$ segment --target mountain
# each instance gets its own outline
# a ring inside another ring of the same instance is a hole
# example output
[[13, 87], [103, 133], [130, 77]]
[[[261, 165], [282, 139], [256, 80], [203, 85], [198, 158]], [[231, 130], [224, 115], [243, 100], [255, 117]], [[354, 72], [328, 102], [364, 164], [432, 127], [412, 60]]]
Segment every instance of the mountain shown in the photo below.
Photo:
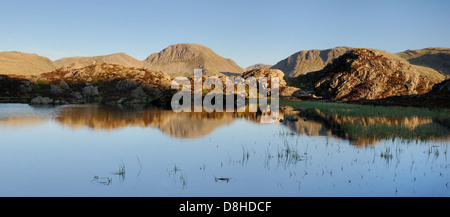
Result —
[[306, 73], [323, 69], [326, 65], [336, 58], [342, 55], [353, 48], [340, 46], [335, 48], [323, 50], [316, 49], [314, 50], [305, 50], [298, 52], [279, 62], [270, 68], [274, 69], [278, 69], [282, 70], [285, 74], [285, 78], [293, 78]]
[[203, 68], [203, 75], [215, 75], [221, 73], [227, 75], [236, 75], [241, 74], [244, 70], [236, 64], [233, 60], [224, 58], [215, 53], [211, 49], [199, 44], [189, 43], [183, 43], [169, 46], [160, 52], [150, 55], [144, 62], [144, 66], [151, 70], [168, 72], [167, 73], [172, 76], [184, 76], [193, 75], [194, 69]]
[[381, 99], [386, 97], [407, 95], [424, 94], [431, 90], [435, 82], [423, 75], [412, 65], [405, 60], [394, 54], [385, 51], [374, 49], [357, 48], [344, 54], [323, 69], [319, 71], [309, 73], [298, 78], [300, 83], [314, 85], [314, 90], [316, 94], [326, 99], [356, 101], [361, 100]]
[[274, 65], [262, 64], [264, 63], [257, 63], [259, 64], [255, 64], [250, 66], [246, 68], [245, 67], [245, 71], [249, 71], [257, 68], [270, 68]]
[[408, 50], [396, 54], [407, 60], [412, 64], [431, 68], [441, 73], [446, 75], [450, 75], [450, 48], [423, 48], [425, 49], [412, 50]]
[[26, 76], [31, 75], [37, 75], [41, 73], [51, 71], [56, 68], [53, 62], [49, 59], [35, 54], [31, 54], [13, 51], [9, 51], [5, 52], [0, 52], [0, 74], [7, 74], [22, 75]]
[[69, 66], [73, 68], [80, 68], [94, 64], [109, 63], [116, 64], [128, 67], [143, 67], [143, 62], [136, 59], [124, 53], [117, 53], [113, 54], [100, 56], [86, 57], [70, 57], [64, 58], [54, 61], [54, 64], [58, 67], [67, 67]]

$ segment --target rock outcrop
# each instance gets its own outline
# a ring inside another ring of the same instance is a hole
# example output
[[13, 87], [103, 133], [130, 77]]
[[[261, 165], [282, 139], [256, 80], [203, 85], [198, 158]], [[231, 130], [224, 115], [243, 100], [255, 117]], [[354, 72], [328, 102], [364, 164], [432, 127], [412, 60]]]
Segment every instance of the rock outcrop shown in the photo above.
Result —
[[241, 77], [245, 79], [249, 78], [250, 77], [254, 77], [258, 80], [261, 77], [266, 77], [267, 79], [268, 85], [270, 85], [271, 78], [274, 77], [278, 77], [279, 79], [279, 88], [284, 87], [286, 86], [286, 82], [284, 79], [284, 75], [283, 71], [276, 69], [261, 68], [258, 68], [242, 73]]
[[[247, 79], [250, 77], [254, 77], [258, 82], [261, 77], [267, 78], [267, 85], [266, 87], [268, 95], [272, 94], [271, 93], [272, 83], [272, 78], [274, 77], [278, 77], [279, 84], [279, 91], [283, 93], [286, 86], [286, 82], [283, 77], [284, 77], [284, 73], [280, 70], [276, 69], [261, 68], [257, 68], [252, 70], [244, 72], [241, 76], [242, 78]], [[256, 86], [259, 87], [259, 85]]]
[[[70, 68], [72, 67], [61, 68], [48, 73], [44, 73], [36, 78], [36, 80], [46, 80], [54, 83], [59, 84], [63, 81], [70, 86], [71, 83], [84, 83], [107, 82], [112, 82], [117, 89], [123, 90], [140, 85], [146, 85], [150, 87], [170, 89], [170, 83], [171, 77], [164, 72], [152, 71], [144, 68], [126, 67], [121, 65], [104, 63], [100, 64], [91, 65], [81, 68]], [[130, 87], [129, 83], [134, 83]]]
[[95, 64], [80, 68], [65, 67], [46, 73], [40, 75], [33, 78], [36, 84], [37, 90], [35, 94], [39, 94], [44, 95], [56, 100], [63, 100], [72, 103], [97, 102], [101, 102], [105, 104], [134, 104], [138, 103], [147, 104], [149, 97], [156, 99], [171, 91], [170, 86], [171, 77], [164, 72], [157, 72], [142, 68], [127, 67], [115, 64], [104, 63], [102, 64]]
[[354, 101], [358, 100], [379, 99], [394, 96], [421, 94], [427, 93], [433, 86], [435, 82], [420, 74], [411, 64], [395, 55], [382, 50], [358, 48], [348, 52], [335, 60], [323, 69], [319, 71], [309, 73], [298, 78], [301, 83], [313, 85], [314, 91], [318, 95], [328, 99]]

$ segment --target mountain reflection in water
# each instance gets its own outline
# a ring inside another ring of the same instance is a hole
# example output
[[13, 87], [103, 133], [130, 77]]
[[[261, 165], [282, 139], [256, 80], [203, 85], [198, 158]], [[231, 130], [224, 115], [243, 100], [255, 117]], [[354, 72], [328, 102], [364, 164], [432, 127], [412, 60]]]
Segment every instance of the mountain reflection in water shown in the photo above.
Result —
[[[114, 106], [92, 105], [70, 105], [57, 107], [32, 107], [33, 110], [49, 110], [54, 109], [53, 118], [59, 123], [76, 129], [86, 127], [97, 130], [111, 130], [129, 127], [155, 128], [172, 137], [181, 138], [200, 138], [210, 134], [214, 130], [233, 123], [237, 117], [260, 124], [262, 114], [258, 112], [248, 112], [248, 104], [246, 112], [215, 112], [211, 113], [203, 112], [185, 112], [177, 113], [170, 110], [162, 110], [154, 107], [138, 106]], [[399, 138], [423, 140], [441, 140], [448, 141], [450, 137], [450, 129], [426, 117], [403, 117], [394, 119], [383, 117], [360, 117], [332, 116], [325, 114], [318, 109], [308, 110], [295, 110], [291, 107], [283, 106], [278, 119], [275, 124], [281, 124], [292, 130], [289, 135], [318, 136], [331, 136], [350, 140], [353, 145], [375, 145], [379, 140]], [[7, 125], [11, 127], [36, 124], [49, 118], [46, 116], [17, 116], [11, 115], [6, 117], [0, 117], [0, 125]]]

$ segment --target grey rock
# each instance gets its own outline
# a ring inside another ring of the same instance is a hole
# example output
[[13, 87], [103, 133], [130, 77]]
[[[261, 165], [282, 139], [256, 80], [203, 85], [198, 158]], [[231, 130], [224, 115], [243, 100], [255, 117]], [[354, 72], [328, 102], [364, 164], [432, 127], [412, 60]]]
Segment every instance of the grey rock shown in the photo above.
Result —
[[62, 80], [59, 85], [59, 87], [63, 90], [67, 90], [65, 91], [70, 90], [70, 88], [68, 84], [64, 81]]

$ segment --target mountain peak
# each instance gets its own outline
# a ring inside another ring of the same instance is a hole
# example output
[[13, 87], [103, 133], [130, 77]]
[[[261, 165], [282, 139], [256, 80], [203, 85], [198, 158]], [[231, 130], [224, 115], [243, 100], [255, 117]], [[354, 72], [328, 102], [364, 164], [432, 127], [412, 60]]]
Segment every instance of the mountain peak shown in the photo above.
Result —
[[144, 66], [153, 70], [160, 71], [164, 71], [172, 75], [192, 75], [194, 69], [202, 68], [205, 75], [213, 75], [221, 73], [224, 74], [228, 73], [239, 74], [243, 72], [244, 70], [236, 64], [233, 60], [225, 58], [217, 54], [209, 48], [200, 44], [190, 43], [182, 43], [169, 46], [158, 53], [151, 54], [144, 62]]

